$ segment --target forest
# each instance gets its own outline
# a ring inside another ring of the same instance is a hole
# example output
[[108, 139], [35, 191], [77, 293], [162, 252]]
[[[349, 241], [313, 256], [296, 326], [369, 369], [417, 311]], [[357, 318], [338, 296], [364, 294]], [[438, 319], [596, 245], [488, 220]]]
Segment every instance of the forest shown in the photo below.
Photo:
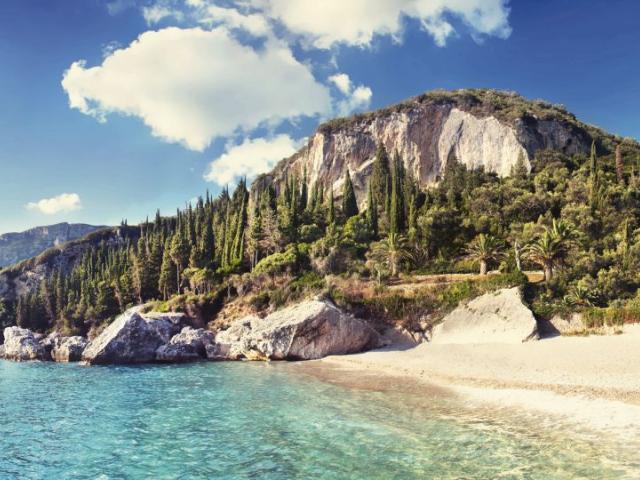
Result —
[[386, 285], [413, 275], [476, 272], [482, 277], [496, 271], [506, 275], [533, 270], [544, 272], [544, 281], [528, 286], [528, 299], [537, 315], [548, 316], [561, 312], [584, 310], [593, 318], [613, 317], [618, 323], [640, 319], [640, 301], [636, 294], [640, 281], [640, 156], [636, 143], [623, 140], [616, 142], [594, 141], [589, 155], [567, 156], [555, 151], [537, 151], [529, 172], [524, 158], [519, 158], [510, 175], [504, 178], [479, 170], [469, 170], [452, 157], [436, 187], [421, 188], [405, 169], [402, 157], [379, 146], [363, 201], [358, 203], [349, 172], [345, 171], [341, 191], [335, 194], [330, 185], [315, 184], [308, 187], [307, 172], [291, 172], [281, 184], [249, 189], [245, 178], [231, 191], [225, 188], [215, 199], [208, 193], [172, 216], [157, 215], [136, 227], [120, 225], [126, 233], [119, 242], [104, 241], [85, 251], [70, 271], [57, 271], [41, 283], [38, 291], [20, 297], [14, 306], [2, 306], [6, 324], [14, 323], [38, 331], [58, 330], [84, 334], [99, 327], [132, 305], [154, 300], [166, 308], [185, 308], [185, 302], [211, 306], [210, 315], [225, 301], [244, 292], [237, 279], [251, 283], [265, 306], [275, 301], [265, 279], [284, 278], [284, 283], [304, 290], [321, 288], [328, 275], [371, 282], [382, 292]]

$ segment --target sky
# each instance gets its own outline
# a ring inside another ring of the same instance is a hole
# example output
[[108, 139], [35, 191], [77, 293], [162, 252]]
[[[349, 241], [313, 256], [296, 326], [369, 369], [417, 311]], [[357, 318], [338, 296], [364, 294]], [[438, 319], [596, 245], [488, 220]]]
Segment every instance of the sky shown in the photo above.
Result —
[[131, 225], [160, 210], [167, 215], [208, 190], [215, 194], [245, 174], [250, 180], [299, 148], [322, 120], [378, 108], [436, 88], [488, 87], [507, 90], [565, 105], [581, 119], [618, 135], [640, 139], [640, 3], [636, 0], [73, 0], [0, 0], [0, 234], [64, 221], [111, 225], [126, 217]]

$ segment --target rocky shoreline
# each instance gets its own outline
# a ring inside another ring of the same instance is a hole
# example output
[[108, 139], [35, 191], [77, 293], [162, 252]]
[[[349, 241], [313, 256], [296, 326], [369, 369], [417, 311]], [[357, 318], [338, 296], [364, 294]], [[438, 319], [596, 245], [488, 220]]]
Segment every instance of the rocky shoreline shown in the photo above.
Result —
[[118, 317], [99, 335], [91, 341], [79, 336], [65, 337], [56, 332], [46, 336], [15, 326], [4, 329], [4, 344], [0, 346], [0, 358], [17, 361], [30, 361], [81, 362], [91, 365], [153, 363], [178, 363], [205, 360], [221, 361], [230, 360], [309, 360], [327, 356], [361, 352], [381, 346], [381, 337], [365, 322], [343, 312], [328, 300], [314, 299], [280, 310], [262, 318], [251, 316], [239, 319], [227, 330], [217, 333], [190, 326], [186, 315], [181, 313], [142, 313], [142, 307], [134, 307]]

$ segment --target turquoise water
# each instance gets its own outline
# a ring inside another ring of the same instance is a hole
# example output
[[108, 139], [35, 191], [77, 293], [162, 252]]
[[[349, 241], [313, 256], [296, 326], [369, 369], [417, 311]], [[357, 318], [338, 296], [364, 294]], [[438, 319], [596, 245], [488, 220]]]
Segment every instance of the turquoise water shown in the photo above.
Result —
[[636, 450], [627, 455], [617, 447], [606, 448], [601, 441], [577, 440], [564, 428], [535, 430], [536, 418], [492, 419], [491, 412], [467, 411], [450, 398], [428, 393], [416, 398], [408, 394], [348, 389], [295, 373], [291, 367], [260, 364], [225, 363], [170, 366], [118, 367], [88, 367], [39, 363], [15, 363], [0, 361], [0, 479], [317, 479], [473, 479], [508, 478], [544, 479], [565, 478], [634, 478]]

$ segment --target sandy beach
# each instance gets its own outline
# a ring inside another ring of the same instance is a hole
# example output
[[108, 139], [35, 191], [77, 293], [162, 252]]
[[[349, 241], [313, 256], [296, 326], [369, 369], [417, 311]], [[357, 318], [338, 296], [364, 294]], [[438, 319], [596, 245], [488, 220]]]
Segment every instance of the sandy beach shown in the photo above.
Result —
[[640, 422], [640, 326], [630, 326], [620, 335], [577, 337], [558, 337], [519, 344], [437, 345], [426, 343], [413, 347], [396, 346], [354, 355], [329, 357], [315, 362], [306, 362], [304, 368], [307, 372], [341, 383], [363, 386], [376, 384], [374, 388], [396, 388], [400, 385], [411, 385], [410, 389], [419, 392], [421, 388], [443, 388], [470, 401], [487, 402], [500, 406], [533, 409], [570, 418], [580, 424], [624, 430], [629, 434], [628, 427]]

